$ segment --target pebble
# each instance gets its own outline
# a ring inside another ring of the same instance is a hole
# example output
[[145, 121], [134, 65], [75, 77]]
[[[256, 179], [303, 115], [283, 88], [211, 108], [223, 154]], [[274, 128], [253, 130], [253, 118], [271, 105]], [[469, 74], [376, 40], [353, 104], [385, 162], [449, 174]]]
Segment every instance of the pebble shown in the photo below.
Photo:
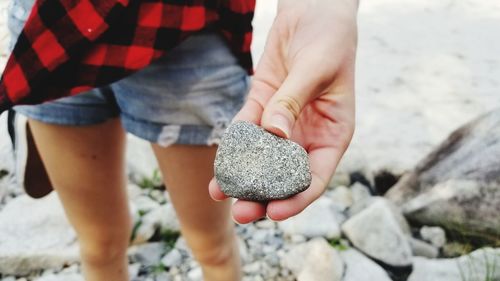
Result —
[[278, 227], [288, 236], [298, 234], [310, 238], [318, 237], [335, 238], [339, 238], [341, 234], [338, 217], [336, 214], [338, 212], [333, 201], [327, 197], [320, 197], [299, 214], [284, 221], [278, 222]]
[[169, 267], [178, 266], [182, 263], [182, 256], [179, 250], [174, 248], [169, 252], [161, 259], [161, 263], [165, 266], [171, 268]]
[[150, 243], [134, 246], [129, 249], [129, 256], [131, 260], [135, 262], [139, 262], [146, 266], [150, 266], [157, 265], [160, 261], [161, 258], [164, 253], [165, 249], [165, 244], [162, 242], [153, 242], [155, 243]]
[[411, 237], [409, 239], [409, 243], [411, 247], [414, 256], [417, 256], [431, 258], [437, 258], [439, 254], [439, 249], [435, 246], [431, 244], [429, 244], [421, 240]]
[[218, 148], [215, 161], [215, 176], [222, 190], [227, 196], [254, 201], [267, 201], [287, 198], [303, 191], [308, 188], [311, 182], [311, 176], [307, 152], [299, 145], [289, 140], [283, 139], [272, 134], [260, 127], [251, 123], [243, 121], [237, 121], [228, 127]]
[[202, 275], [202, 271], [200, 267], [197, 267], [190, 270], [187, 275], [188, 279], [192, 281], [201, 281], [203, 276]]
[[444, 230], [440, 227], [436, 227], [424, 226], [420, 229], [420, 236], [425, 240], [429, 242], [433, 245], [439, 248], [443, 247], [446, 243], [447, 242], [446, 238], [446, 234]]

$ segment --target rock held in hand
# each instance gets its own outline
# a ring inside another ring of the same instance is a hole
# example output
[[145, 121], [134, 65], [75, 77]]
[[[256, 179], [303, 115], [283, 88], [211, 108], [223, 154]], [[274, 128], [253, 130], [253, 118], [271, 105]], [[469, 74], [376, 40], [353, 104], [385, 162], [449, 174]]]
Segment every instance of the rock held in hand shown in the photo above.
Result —
[[223, 193], [228, 196], [251, 201], [264, 201], [284, 199], [306, 190], [311, 183], [311, 175], [307, 152], [298, 144], [270, 133], [258, 126], [244, 121], [237, 121], [228, 127], [222, 139], [217, 152], [215, 162], [215, 177]]

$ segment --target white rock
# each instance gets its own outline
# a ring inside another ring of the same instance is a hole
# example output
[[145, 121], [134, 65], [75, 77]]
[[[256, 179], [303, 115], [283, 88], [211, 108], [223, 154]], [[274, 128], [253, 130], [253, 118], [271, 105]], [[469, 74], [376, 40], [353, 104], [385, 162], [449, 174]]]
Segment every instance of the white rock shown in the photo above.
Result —
[[440, 227], [435, 227], [423, 226], [420, 230], [420, 234], [423, 239], [429, 242], [433, 245], [439, 248], [443, 247], [446, 243], [446, 234], [444, 230]]
[[153, 266], [159, 264], [162, 256], [163, 256], [165, 249], [165, 244], [162, 242], [154, 242], [152, 243], [142, 244], [133, 246], [128, 249], [128, 255], [132, 261], [136, 262], [140, 262], [142, 264], [146, 266]]
[[24, 195], [14, 198], [0, 213], [0, 272], [4, 274], [10, 274], [23, 275], [35, 270], [51, 268], [58, 269], [65, 265], [79, 261], [78, 248], [75, 233], [68, 222], [55, 191], [51, 194], [41, 199], [36, 200]]
[[249, 251], [245, 241], [238, 236], [237, 239], [239, 250], [240, 255], [241, 259], [244, 263], [246, 263], [250, 261], [252, 257], [251, 256], [249, 253]]
[[133, 280], [139, 275], [140, 267], [141, 269], [141, 264], [139, 263], [131, 263], [133, 264], [129, 264], [128, 270], [130, 279]]
[[335, 173], [328, 184], [328, 189], [333, 189], [337, 187], [338, 186], [349, 186], [351, 182], [350, 176], [349, 173], [343, 172], [338, 172], [336, 171]]
[[439, 249], [433, 245], [427, 243], [418, 239], [409, 236], [408, 240], [410, 245], [412, 249], [413, 255], [416, 256], [431, 258], [437, 258], [439, 254]]
[[339, 210], [343, 211], [348, 208], [353, 204], [353, 196], [351, 190], [345, 186], [337, 186], [331, 190], [326, 193], [327, 197], [329, 197], [333, 202], [339, 209]]
[[133, 183], [129, 182], [127, 185], [127, 192], [129, 200], [134, 201], [135, 199], [143, 194], [143, 190], [137, 185]]
[[310, 205], [301, 213], [284, 221], [278, 222], [278, 227], [287, 235], [299, 234], [310, 238], [315, 237], [337, 238], [340, 237], [340, 230], [338, 220], [333, 202], [329, 198], [321, 197]]
[[74, 273], [79, 273], [81, 271], [80, 268], [79, 264], [72, 264], [72, 265], [67, 267], [60, 271], [60, 273], [67, 273], [65, 274]]
[[471, 280], [500, 280], [500, 249], [485, 248], [483, 249], [477, 250], [468, 255], [452, 259], [430, 259], [419, 257], [414, 257], [413, 270], [407, 281], [431, 281], [435, 280], [444, 281]]
[[273, 221], [268, 219], [263, 219], [265, 220], [261, 220], [255, 223], [255, 225], [259, 228], [267, 229], [271, 229], [276, 227], [276, 222]]
[[282, 266], [290, 270], [299, 281], [340, 281], [343, 275], [344, 269], [344, 263], [336, 250], [331, 247], [325, 239], [321, 238], [316, 238], [308, 242], [294, 246], [286, 256], [282, 259]]
[[179, 266], [182, 262], [182, 256], [178, 249], [175, 249], [175, 248], [170, 251], [161, 259], [161, 263], [165, 266], [171, 268], [169, 267]]
[[260, 273], [262, 268], [262, 265], [260, 261], [257, 261], [250, 263], [243, 266], [243, 272], [247, 274], [253, 274]]
[[159, 170], [159, 168], [156, 159], [149, 143], [131, 134], [127, 134], [127, 148], [126, 152], [127, 166], [128, 173], [133, 180], [137, 183], [141, 181], [144, 178], [151, 178], [155, 170]]
[[138, 210], [144, 212], [149, 212], [156, 209], [160, 207], [160, 204], [146, 195], [140, 195], [133, 199], [133, 201]]
[[133, 242], [134, 244], [138, 244], [143, 243], [149, 240], [154, 234], [157, 229], [167, 230], [179, 232], [180, 230], [180, 226], [174, 209], [172, 204], [168, 203], [157, 208], [144, 215], [141, 220], [141, 223], [136, 232], [135, 238]]
[[67, 274], [51, 274], [34, 279], [34, 281], [84, 281], [84, 279], [82, 275], [78, 273], [71, 273]]
[[409, 226], [401, 227], [405, 224], [404, 217], [402, 220], [402, 215], [395, 210], [386, 199], [378, 198], [365, 209], [348, 219], [342, 226], [342, 230], [354, 246], [366, 254], [390, 265], [397, 266], [407, 266], [411, 264], [412, 252], [407, 238], [409, 230]]
[[299, 234], [294, 234], [289, 237], [291, 243], [292, 243], [296, 244], [305, 242], [308, 239], [304, 236]]
[[375, 281], [392, 281], [384, 269], [358, 251], [354, 249], [349, 249], [344, 251], [340, 251], [339, 253], [346, 265], [346, 271], [342, 280], [343, 281], [368, 281], [366, 280]]
[[189, 254], [189, 256], [192, 256], [191, 251], [187, 244], [187, 241], [183, 238], [185, 237], [180, 236], [177, 240], [174, 247], [182, 252], [185, 252]]
[[350, 188], [352, 193], [352, 197], [354, 202], [358, 202], [369, 198], [372, 196], [369, 190], [369, 188], [362, 184], [358, 182], [357, 182], [350, 186]]
[[203, 276], [202, 271], [200, 267], [197, 267], [192, 269], [188, 272], [187, 276], [190, 281], [202, 281]]

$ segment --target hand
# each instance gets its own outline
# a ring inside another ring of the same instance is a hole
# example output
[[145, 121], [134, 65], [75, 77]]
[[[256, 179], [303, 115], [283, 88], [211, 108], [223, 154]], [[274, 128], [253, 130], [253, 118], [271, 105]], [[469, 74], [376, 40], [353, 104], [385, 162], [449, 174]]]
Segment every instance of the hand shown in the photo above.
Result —
[[[269, 35], [263, 55], [258, 65], [247, 101], [235, 119], [249, 121], [262, 126], [268, 131], [285, 138], [289, 138], [303, 146], [308, 153], [312, 175], [312, 184], [307, 190], [288, 199], [272, 201], [265, 204], [254, 202], [239, 200], [234, 204], [232, 210], [234, 219], [240, 223], [247, 223], [258, 219], [266, 215], [273, 220], [284, 220], [299, 213], [323, 193], [351, 139], [354, 129], [354, 77], [357, 31], [356, 24], [357, 0], [279, 0], [278, 13]], [[213, 178], [208, 189], [213, 199], [220, 200], [227, 198]]]

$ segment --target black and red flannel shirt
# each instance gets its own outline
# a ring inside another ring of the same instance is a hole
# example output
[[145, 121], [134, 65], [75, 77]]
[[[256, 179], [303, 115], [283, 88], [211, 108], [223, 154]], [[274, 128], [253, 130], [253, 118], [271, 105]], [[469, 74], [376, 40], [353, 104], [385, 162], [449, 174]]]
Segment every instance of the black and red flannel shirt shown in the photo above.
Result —
[[251, 74], [252, 64], [250, 49], [252, 34], [252, 19], [256, 0], [37, 0], [10, 56], [0, 82], [0, 113], [16, 104], [35, 104], [65, 96], [73, 95], [117, 81], [147, 66], [154, 60], [162, 56], [190, 35], [212, 25], [226, 37], [240, 64]]

